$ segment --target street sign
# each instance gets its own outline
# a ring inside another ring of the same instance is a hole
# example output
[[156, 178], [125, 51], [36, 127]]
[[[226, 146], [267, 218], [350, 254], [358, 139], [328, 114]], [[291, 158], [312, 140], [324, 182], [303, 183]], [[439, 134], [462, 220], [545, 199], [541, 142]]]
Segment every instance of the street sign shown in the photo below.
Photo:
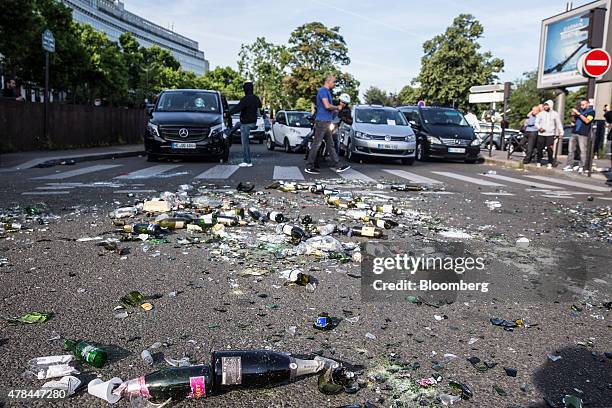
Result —
[[[469, 94], [469, 103], [473, 104], [480, 103], [485, 103], [504, 102], [504, 92], [488, 92], [486, 93], [473, 93]], [[502, 89], [503, 91], [503, 84]]]
[[42, 37], [42, 48], [46, 51], [51, 53], [55, 52], [55, 40], [53, 35], [51, 31], [47, 29], [43, 32]]
[[489, 84], [491, 85], [473, 86], [469, 89], [470, 93], [485, 93], [496, 92], [500, 92], [504, 91], [504, 84]]
[[578, 62], [578, 70], [584, 75], [593, 78], [601, 77], [607, 73], [610, 68], [611, 62], [611, 56], [604, 49], [593, 49], [584, 54], [581, 57]]
[[419, 100], [417, 104], [420, 107], [425, 107], [426, 105], [425, 101], [423, 100]]

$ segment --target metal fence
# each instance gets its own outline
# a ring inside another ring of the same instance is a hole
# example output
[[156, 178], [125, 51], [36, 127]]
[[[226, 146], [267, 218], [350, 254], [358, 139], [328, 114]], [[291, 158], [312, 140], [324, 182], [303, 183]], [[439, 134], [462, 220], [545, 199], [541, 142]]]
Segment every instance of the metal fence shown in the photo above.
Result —
[[114, 107], [97, 107], [81, 105], [49, 104], [48, 119], [48, 138], [43, 138], [43, 126], [44, 108], [42, 103], [18, 102], [0, 98], [0, 152], [21, 151], [47, 149], [61, 149], [138, 143], [142, 141], [147, 119], [146, 110]]

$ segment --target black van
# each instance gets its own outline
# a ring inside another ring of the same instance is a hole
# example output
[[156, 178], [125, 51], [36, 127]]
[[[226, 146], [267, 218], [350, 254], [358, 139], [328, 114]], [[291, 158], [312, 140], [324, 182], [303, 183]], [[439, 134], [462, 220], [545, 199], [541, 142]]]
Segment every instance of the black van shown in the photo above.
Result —
[[467, 122], [462, 114], [453, 108], [441, 107], [402, 106], [398, 108], [404, 115], [414, 130], [417, 139], [416, 154], [417, 160], [424, 161], [430, 158], [437, 158], [462, 160], [468, 163], [475, 163], [480, 152], [480, 142], [473, 129]]
[[224, 136], [224, 129], [232, 125], [227, 102], [224, 96], [217, 91], [190, 89], [176, 89], [161, 92], [154, 108], [149, 111], [150, 116], [144, 139], [145, 148], [149, 161], [154, 161], [160, 157], [173, 156], [197, 156], [215, 160], [228, 161], [231, 139]]

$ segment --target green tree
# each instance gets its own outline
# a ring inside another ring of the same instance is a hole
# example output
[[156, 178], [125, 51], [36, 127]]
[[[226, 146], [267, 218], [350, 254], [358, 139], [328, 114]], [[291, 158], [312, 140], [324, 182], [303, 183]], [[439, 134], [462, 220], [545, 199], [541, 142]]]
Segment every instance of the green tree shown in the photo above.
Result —
[[537, 71], [523, 73], [523, 76], [515, 81], [515, 88], [512, 92], [508, 101], [508, 106], [510, 110], [508, 116], [511, 127], [518, 128], [522, 127], [524, 121], [533, 106], [541, 103], [549, 99], [554, 99], [554, 93], [550, 90], [537, 89]]
[[296, 102], [293, 109], [297, 110], [313, 112], [313, 105], [311, 101], [304, 98], [299, 98]]
[[416, 80], [420, 83], [421, 95], [425, 98], [439, 104], [452, 105], [464, 110], [468, 104], [469, 87], [486, 84], [497, 78], [497, 74], [503, 70], [503, 59], [493, 58], [490, 52], [481, 53], [478, 40], [483, 34], [483, 26], [471, 14], [461, 14], [455, 18], [451, 26], [447, 28], [444, 34], [438, 35], [423, 44], [424, 54], [421, 61], [421, 70]]
[[287, 54], [285, 47], [275, 45], [266, 41], [264, 37], [259, 37], [251, 44], [242, 44], [239, 56], [238, 67], [241, 75], [254, 83], [255, 93], [261, 98], [263, 106], [269, 106], [271, 109], [276, 110], [287, 105], [287, 99], [283, 87], [283, 80], [285, 73]]
[[416, 105], [421, 98], [420, 94], [421, 94], [420, 88], [418, 88], [408, 85], [407, 85], [402, 88], [397, 96], [398, 101], [400, 105]]
[[383, 90], [377, 87], [372, 86], [364, 92], [364, 102], [367, 104], [390, 105], [390, 99], [388, 94]]
[[216, 90], [220, 91], [227, 99], [232, 100], [239, 99], [244, 95], [242, 87], [244, 82], [243, 77], [236, 71], [230, 67], [218, 67], [208, 72], [197, 79], [198, 88]]

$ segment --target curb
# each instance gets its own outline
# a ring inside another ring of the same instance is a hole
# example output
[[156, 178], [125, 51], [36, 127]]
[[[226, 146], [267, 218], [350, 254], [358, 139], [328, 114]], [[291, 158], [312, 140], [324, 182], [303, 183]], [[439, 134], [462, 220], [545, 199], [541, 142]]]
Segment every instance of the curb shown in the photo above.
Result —
[[79, 156], [55, 157], [46, 161], [44, 161], [30, 168], [38, 167], [53, 166], [58, 164], [63, 161], [71, 160], [77, 163], [89, 161], [104, 160], [118, 158], [133, 157], [146, 154], [145, 150], [139, 150], [137, 151], [115, 152], [106, 153], [94, 154]]
[[[564, 178], [578, 180], [589, 180], [589, 177], [579, 175], [556, 170], [550, 170], [544, 167], [539, 168], [532, 164], [524, 165], [518, 161], [512, 161], [484, 156], [484, 164], [499, 166], [512, 169], [523, 170], [527, 170], [534, 173], [552, 176], [558, 176]], [[590, 179], [592, 180], [606, 182], [607, 178], [603, 175], [598, 173], [592, 173]]]

